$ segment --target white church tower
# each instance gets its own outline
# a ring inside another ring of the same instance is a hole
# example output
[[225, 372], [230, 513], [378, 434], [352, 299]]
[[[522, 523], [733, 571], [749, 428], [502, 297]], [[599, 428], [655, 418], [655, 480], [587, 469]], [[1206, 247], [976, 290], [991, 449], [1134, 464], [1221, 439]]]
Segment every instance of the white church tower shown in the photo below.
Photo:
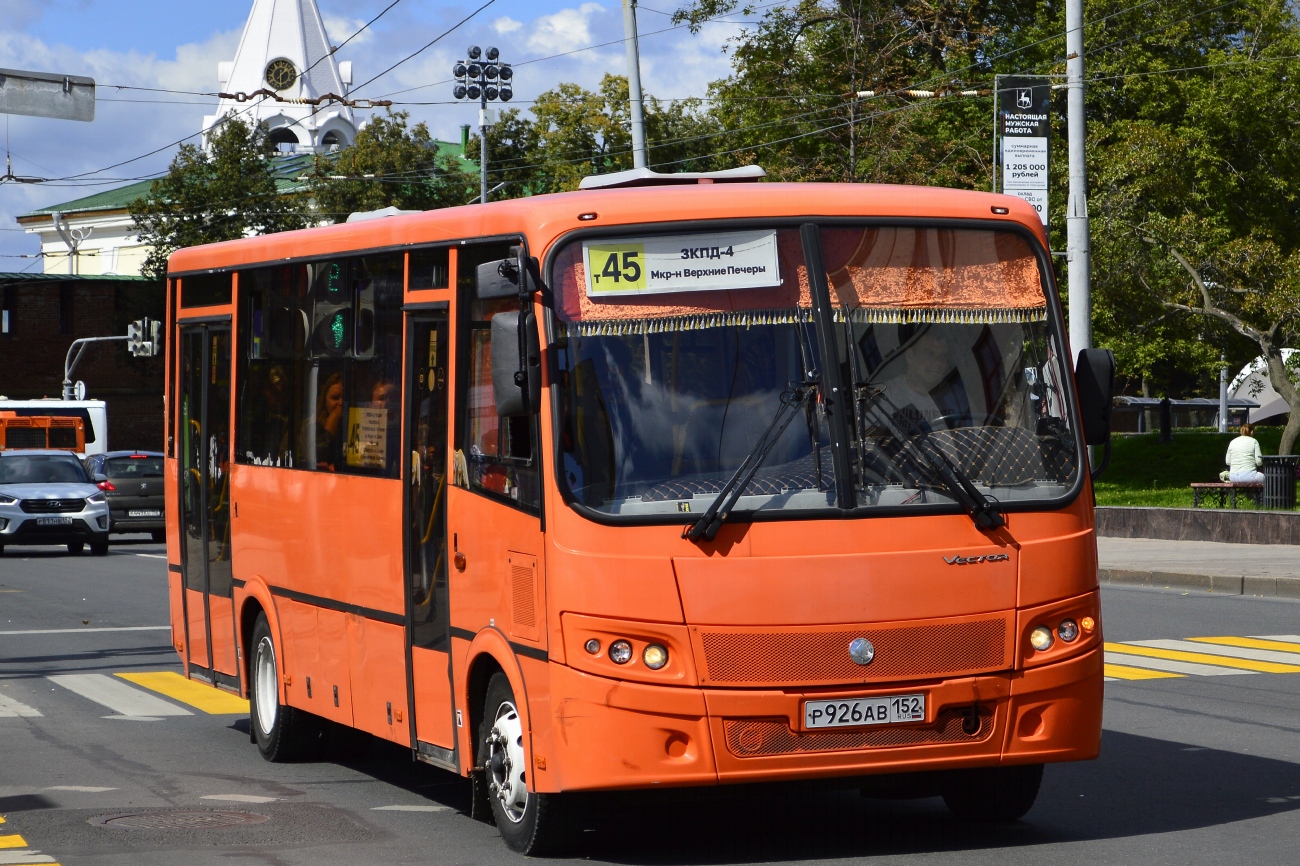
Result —
[[[286, 99], [314, 99], [330, 93], [346, 98], [352, 79], [351, 62], [336, 62], [315, 0], [255, 0], [233, 61], [218, 63], [218, 77], [221, 93], [250, 94], [260, 90], [271, 90]], [[203, 143], [206, 148], [210, 133], [230, 114], [252, 124], [263, 123], [268, 129], [271, 142], [285, 152], [325, 152], [350, 146], [356, 138], [356, 122], [352, 108], [330, 101], [315, 105], [284, 102], [260, 95], [242, 103], [234, 99], [220, 99], [216, 113], [203, 119]]]

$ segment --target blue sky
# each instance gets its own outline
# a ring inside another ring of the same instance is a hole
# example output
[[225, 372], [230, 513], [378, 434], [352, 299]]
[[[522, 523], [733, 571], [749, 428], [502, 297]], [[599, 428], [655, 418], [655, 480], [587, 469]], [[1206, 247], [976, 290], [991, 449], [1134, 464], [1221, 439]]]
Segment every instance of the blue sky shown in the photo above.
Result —
[[[92, 124], [0, 115], [0, 143], [11, 156], [15, 175], [57, 178], [94, 171], [197, 133], [203, 116], [215, 109], [215, 98], [117, 91], [112, 84], [214, 93], [217, 62], [231, 60], [253, 0], [0, 0], [0, 67], [90, 75], [99, 85], [96, 118]], [[473, 20], [424, 53], [354, 95], [379, 98], [401, 90], [395, 99], [415, 102], [449, 100], [448, 71], [467, 44], [498, 44], [505, 59], [529, 61], [623, 37], [620, 0], [497, 0]], [[655, 34], [671, 26], [667, 15], [677, 7], [677, 0], [653, 0], [638, 13], [645, 91], [665, 99], [704, 95], [708, 82], [729, 72], [725, 43], [741, 29], [742, 15], [709, 25], [695, 37], [683, 28]], [[338, 52], [341, 60], [352, 60], [358, 84], [432, 39], [479, 4], [454, 5], [436, 0], [403, 0], [368, 31]], [[104, 184], [163, 173], [176, 149], [99, 174], [86, 186], [0, 183], [0, 271], [40, 270], [39, 260], [21, 257], [40, 250], [35, 237], [20, 232], [13, 218], [24, 212], [112, 188]], [[525, 66], [516, 79], [516, 103], [525, 107], [529, 99], [565, 80], [593, 88], [605, 72], [626, 73], [624, 45], [619, 43]], [[332, 41], [342, 42], [392, 0], [317, 0]], [[413, 119], [426, 121], [436, 137], [454, 139], [461, 124], [475, 121], [476, 111], [467, 105], [409, 105]]]

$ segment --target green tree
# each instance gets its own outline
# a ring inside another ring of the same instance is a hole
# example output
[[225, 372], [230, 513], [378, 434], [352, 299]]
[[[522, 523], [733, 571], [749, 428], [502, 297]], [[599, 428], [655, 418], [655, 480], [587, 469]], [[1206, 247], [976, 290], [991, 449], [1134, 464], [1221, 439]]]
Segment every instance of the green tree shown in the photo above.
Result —
[[373, 116], [358, 133], [354, 145], [335, 155], [318, 155], [310, 185], [317, 212], [325, 221], [343, 222], [350, 213], [393, 207], [410, 210], [427, 210], [464, 204], [472, 195], [475, 179], [464, 161], [453, 155], [441, 153], [424, 123], [408, 126], [409, 115], [405, 112], [390, 112], [384, 116]]
[[211, 138], [209, 150], [187, 144], [181, 146], [166, 176], [153, 181], [147, 194], [127, 205], [139, 230], [140, 241], [151, 248], [143, 268], [145, 275], [158, 279], [165, 279], [168, 256], [180, 248], [306, 227], [311, 223], [306, 201], [301, 195], [284, 194], [278, 189], [273, 169], [274, 156], [267, 146], [264, 128], [253, 128], [239, 119], [226, 120]]
[[[536, 194], [576, 189], [582, 177], [632, 168], [628, 83], [624, 76], [605, 75], [597, 92], [588, 91], [574, 83], [563, 83], [539, 96], [528, 119], [517, 109], [507, 109], [488, 133], [490, 183], [507, 182], [506, 195]], [[686, 100], [667, 104], [647, 94], [644, 105], [649, 166], [665, 172], [708, 170], [715, 164], [709, 155], [716, 146], [717, 121], [702, 109], [699, 100]], [[476, 137], [470, 150], [478, 146]]]

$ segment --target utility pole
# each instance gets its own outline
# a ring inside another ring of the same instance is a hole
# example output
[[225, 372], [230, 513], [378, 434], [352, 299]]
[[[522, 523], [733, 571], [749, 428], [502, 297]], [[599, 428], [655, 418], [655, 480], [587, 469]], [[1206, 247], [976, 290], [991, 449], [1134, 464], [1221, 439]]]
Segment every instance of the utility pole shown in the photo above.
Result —
[[1087, 197], [1085, 151], [1086, 129], [1084, 78], [1083, 0], [1066, 0], [1066, 50], [1069, 190], [1067, 208], [1067, 245], [1069, 308], [1069, 334], [1072, 352], [1092, 347], [1090, 281], [1090, 239]]
[[1228, 430], [1228, 388], [1226, 354], [1221, 351], [1219, 378], [1219, 415], [1218, 432], [1225, 434]]
[[634, 168], [643, 168], [647, 166], [647, 155], [644, 123], [643, 98], [639, 70], [639, 48], [636, 18], [636, 0], [622, 0], [626, 50], [627, 54], [633, 160]]

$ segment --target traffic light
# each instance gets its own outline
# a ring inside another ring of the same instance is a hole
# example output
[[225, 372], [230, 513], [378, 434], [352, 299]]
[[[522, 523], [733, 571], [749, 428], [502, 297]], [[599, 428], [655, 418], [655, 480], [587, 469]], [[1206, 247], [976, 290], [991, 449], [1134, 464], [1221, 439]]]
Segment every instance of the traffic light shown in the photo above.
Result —
[[316, 358], [335, 358], [347, 356], [353, 350], [354, 340], [353, 294], [343, 265], [338, 262], [325, 262], [314, 276], [312, 291], [312, 327], [310, 339], [310, 356]]
[[144, 334], [144, 324], [143, 320], [136, 320], [128, 325], [127, 332], [127, 344], [128, 352], [133, 356], [138, 357], [142, 354]]
[[148, 348], [150, 357], [155, 357], [161, 354], [162, 350], [162, 322], [155, 320], [145, 319], [145, 334], [148, 338]]

